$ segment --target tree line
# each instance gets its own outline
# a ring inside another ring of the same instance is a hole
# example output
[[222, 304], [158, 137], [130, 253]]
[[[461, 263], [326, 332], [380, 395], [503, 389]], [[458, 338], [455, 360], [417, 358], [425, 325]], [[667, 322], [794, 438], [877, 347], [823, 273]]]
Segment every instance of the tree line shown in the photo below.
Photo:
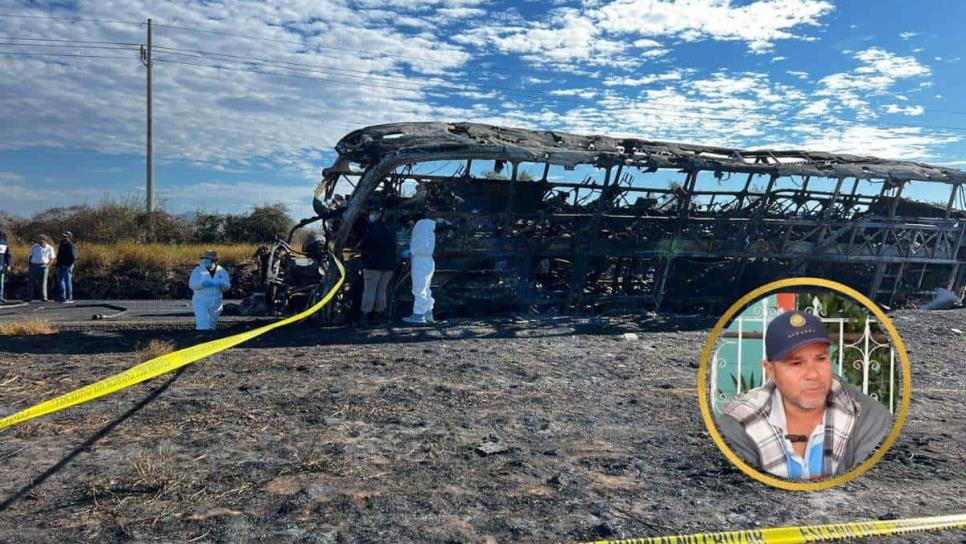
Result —
[[272, 241], [275, 237], [284, 237], [294, 224], [285, 205], [278, 203], [255, 206], [246, 214], [221, 213], [201, 211], [189, 214], [176, 215], [161, 209], [150, 213], [132, 199], [120, 200], [106, 199], [95, 205], [79, 205], [49, 208], [26, 217], [16, 216], [9, 212], [0, 211], [0, 227], [12, 242], [27, 243], [35, 241], [41, 234], [47, 234], [56, 240], [63, 231], [71, 231], [79, 242], [111, 244], [122, 241], [132, 241], [142, 243], [209, 244], [259, 243]]

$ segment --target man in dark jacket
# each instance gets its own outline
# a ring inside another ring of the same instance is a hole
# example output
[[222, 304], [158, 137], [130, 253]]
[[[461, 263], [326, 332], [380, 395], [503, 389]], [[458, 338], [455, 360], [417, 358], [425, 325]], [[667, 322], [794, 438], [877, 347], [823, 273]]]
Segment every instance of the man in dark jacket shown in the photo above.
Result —
[[394, 231], [387, 226], [383, 220], [381, 207], [376, 203], [372, 203], [368, 206], [366, 218], [358, 224], [361, 239], [360, 248], [362, 254], [364, 287], [360, 311], [360, 324], [367, 327], [371, 321], [378, 321], [387, 307], [387, 290], [396, 266], [396, 236]]
[[844, 474], [867, 459], [888, 435], [894, 424], [892, 416], [883, 404], [858, 390], [833, 373], [829, 351], [830, 337], [821, 319], [813, 314], [793, 311], [781, 314], [770, 323], [765, 336], [766, 360], [764, 364], [769, 380], [761, 387], [749, 390], [727, 401], [716, 421], [719, 430], [733, 451], [752, 467], [789, 480], [815, 480]]
[[62, 233], [62, 238], [57, 252], [56, 261], [56, 278], [59, 290], [59, 295], [58, 302], [67, 303], [73, 303], [73, 288], [72, 283], [74, 266], [77, 259], [77, 251], [73, 239], [73, 234], [69, 231]]

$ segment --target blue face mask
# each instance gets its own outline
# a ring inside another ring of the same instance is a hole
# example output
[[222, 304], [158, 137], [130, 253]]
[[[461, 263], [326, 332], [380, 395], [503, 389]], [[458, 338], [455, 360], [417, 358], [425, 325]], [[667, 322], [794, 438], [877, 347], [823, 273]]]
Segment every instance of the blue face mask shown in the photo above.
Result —
[[369, 214], [368, 219], [370, 223], [373, 223], [377, 221], [379, 217], [379, 215], [377, 214]]
[[201, 264], [205, 269], [211, 268], [213, 262], [209, 259], [203, 259], [201, 260]]

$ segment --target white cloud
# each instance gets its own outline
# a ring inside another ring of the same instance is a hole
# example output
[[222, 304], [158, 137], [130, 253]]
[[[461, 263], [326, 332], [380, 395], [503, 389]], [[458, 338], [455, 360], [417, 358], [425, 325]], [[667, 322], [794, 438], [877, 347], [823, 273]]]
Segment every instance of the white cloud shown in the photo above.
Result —
[[650, 74], [636, 78], [632, 77], [607, 77], [602, 80], [602, 84], [609, 87], [614, 86], [644, 86], [659, 82], [677, 81], [682, 79], [684, 71], [678, 70], [656, 74]]
[[931, 74], [930, 68], [918, 62], [914, 56], [900, 56], [876, 47], [853, 53], [852, 57], [862, 63], [852, 73], [842, 72], [830, 74], [820, 79], [819, 86], [815, 92], [816, 96], [832, 98], [845, 107], [855, 110], [861, 118], [873, 118], [876, 112], [869, 106], [871, 98], [889, 93], [899, 80], [913, 78], [921, 78]]
[[899, 32], [899, 37], [904, 40], [908, 40], [919, 35], [918, 33], [914, 32], [901, 32], [900, 34]]
[[[769, 51], [775, 41], [808, 38], [793, 33], [794, 29], [819, 25], [822, 18], [835, 8], [825, 0], [757, 0], [747, 5], [733, 5], [732, 0], [613, 0], [587, 3], [582, 8], [566, 7], [552, 9], [546, 18], [510, 25], [499, 23], [481, 24], [455, 40], [468, 46], [481, 42], [495, 47], [500, 53], [521, 55], [527, 62], [540, 65], [552, 65], [576, 61], [596, 65], [633, 67], [635, 57], [657, 58], [669, 52], [656, 38], [667, 38], [690, 42], [704, 40], [739, 41], [747, 43], [749, 50], [758, 53]], [[628, 56], [626, 50], [630, 45], [649, 50], [635, 56]]]
[[597, 91], [589, 88], [584, 88], [580, 89], [558, 89], [550, 91], [549, 94], [556, 96], [567, 96], [578, 97], [584, 99], [591, 99], [597, 97]]
[[[236, 0], [230, 10], [239, 16], [225, 19], [223, 4], [183, 4], [171, 1], [153, 2], [150, 15], [158, 22], [278, 41], [268, 41], [185, 31], [162, 26], [155, 28], [154, 108], [156, 161], [183, 160], [214, 168], [248, 164], [253, 159], [273, 161], [282, 171], [316, 178], [324, 163], [317, 157], [347, 131], [369, 124], [403, 120], [441, 119], [455, 110], [438, 108], [428, 96], [441, 85], [449, 88], [464, 72], [470, 54], [440, 34], [401, 32], [383, 12], [353, 9], [340, 0], [325, 0], [297, 6], [283, 1]], [[96, 59], [0, 56], [4, 100], [0, 104], [0, 149], [20, 149], [32, 147], [77, 148], [112, 154], [143, 154], [144, 141], [144, 69], [137, 60], [136, 47], [109, 53], [126, 59]], [[4, 18], [0, 20], [0, 36], [49, 37], [78, 40], [144, 42], [144, 29], [136, 25], [103, 25], [72, 21]], [[216, 62], [159, 48], [164, 46], [299, 63], [297, 71], [219, 61], [231, 71], [177, 63], [207, 64]], [[144, 15], [142, 7], [118, 0], [81, 3], [72, 16], [140, 21]], [[434, 17], [440, 9], [464, 9], [468, 3], [449, 1], [433, 2], [417, 16]], [[247, 72], [252, 69], [262, 72], [286, 74], [294, 77]], [[41, 16], [51, 12], [35, 10]]]
[[795, 77], [799, 79], [806, 80], [810, 77], [808, 72], [800, 71], [786, 71], [787, 74]]
[[847, 127], [813, 127], [804, 129], [805, 135], [803, 142], [806, 148], [818, 150], [876, 156], [886, 158], [909, 160], [927, 160], [934, 156], [933, 151], [936, 147], [957, 141], [958, 137], [939, 134], [930, 134], [919, 128], [881, 128], [863, 125], [852, 125]]
[[856, 73], [869, 73], [886, 74], [896, 79], [903, 78], [928, 75], [931, 71], [928, 67], [921, 64], [912, 56], [905, 57], [896, 55], [879, 48], [873, 47], [855, 54], [855, 58], [866, 64], [856, 69]]
[[633, 42], [632, 43], [634, 47], [643, 48], [661, 48], [661, 43], [655, 40], [646, 38], [641, 38], [643, 39], [638, 39]]
[[829, 106], [830, 102], [828, 99], [816, 100], [810, 104], [797, 115], [799, 117], [810, 117], [827, 115], [830, 111]]
[[894, 104], [890, 104], [883, 107], [887, 114], [902, 114], [910, 116], [918, 116], [924, 114], [924, 108], [918, 105], [905, 107]]
[[6, 171], [0, 171], [0, 183], [13, 182], [21, 181], [24, 177], [14, 172]]
[[758, 53], [770, 50], [774, 41], [799, 38], [791, 30], [806, 26], [817, 26], [821, 18], [833, 10], [834, 6], [830, 2], [813, 0], [759, 0], [743, 5], [734, 5], [731, 0], [694, 0], [683, 2], [664, 0], [620, 0], [607, 3], [596, 9], [590, 10], [588, 15], [609, 31], [616, 34], [628, 34], [649, 37], [669, 36], [689, 41], [708, 39], [747, 42], [750, 51]]

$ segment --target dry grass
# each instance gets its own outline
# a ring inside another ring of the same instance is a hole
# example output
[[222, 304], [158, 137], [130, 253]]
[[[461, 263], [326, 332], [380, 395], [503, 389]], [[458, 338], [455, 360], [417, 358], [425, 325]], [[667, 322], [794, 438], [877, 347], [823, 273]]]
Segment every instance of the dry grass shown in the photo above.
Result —
[[4, 323], [0, 324], [0, 336], [27, 336], [52, 335], [60, 332], [56, 328], [46, 321], [38, 320], [29, 320], [20, 322]]
[[119, 242], [115, 244], [79, 244], [80, 253], [77, 270], [123, 269], [132, 270], [168, 270], [181, 265], [196, 265], [203, 251], [211, 249], [218, 253], [220, 263], [229, 266], [251, 258], [258, 246], [254, 244], [216, 245], [143, 244], [132, 242]]
[[[219, 256], [219, 263], [225, 266], [231, 266], [251, 258], [259, 246], [255, 244], [149, 244], [126, 241], [109, 244], [87, 244], [82, 241], [78, 243], [79, 257], [75, 270], [75, 274], [83, 273], [87, 277], [109, 274], [119, 271], [161, 272], [173, 270], [178, 267], [197, 264], [203, 252], [210, 249], [216, 251]], [[14, 265], [12, 272], [26, 273], [25, 259], [20, 259]]]
[[139, 345], [137, 349], [138, 353], [143, 360], [149, 360], [173, 352], [176, 346], [174, 342], [170, 340], [153, 339], [144, 346]]
[[[123, 241], [112, 244], [90, 244], [80, 241], [78, 245], [79, 257], [75, 268], [74, 285], [75, 297], [83, 299], [116, 298], [183, 298], [192, 295], [187, 286], [187, 277], [193, 267], [197, 266], [203, 252], [210, 249], [218, 252], [220, 264], [232, 274], [235, 291], [232, 296], [238, 296], [246, 289], [234, 274], [243, 268], [240, 264], [249, 261], [259, 246], [254, 244], [151, 244]], [[7, 279], [8, 295], [25, 294], [27, 278], [26, 259], [16, 259]]]

